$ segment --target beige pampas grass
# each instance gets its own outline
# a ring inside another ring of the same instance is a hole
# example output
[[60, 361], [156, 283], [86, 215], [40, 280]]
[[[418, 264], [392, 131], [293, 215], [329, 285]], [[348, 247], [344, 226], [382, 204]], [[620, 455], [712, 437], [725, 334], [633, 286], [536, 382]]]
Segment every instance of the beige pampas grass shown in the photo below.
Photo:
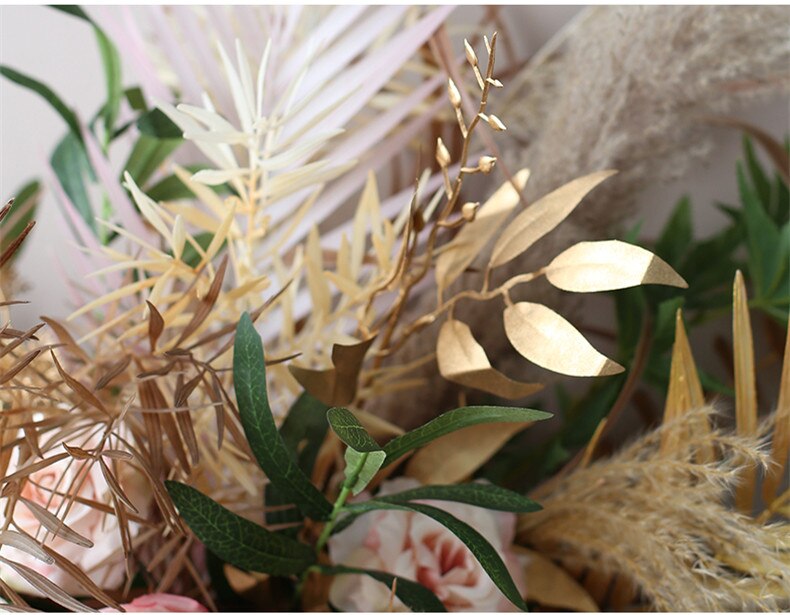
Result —
[[[638, 593], [630, 597], [643, 600], [653, 609], [664, 611], [782, 610], [790, 607], [790, 525], [782, 520], [764, 525], [730, 507], [733, 490], [748, 469], [770, 463], [762, 441], [774, 422], [768, 419], [754, 436], [739, 436], [724, 430], [705, 431], [693, 428], [715, 414], [709, 406], [686, 413], [643, 437], [612, 457], [577, 470], [553, 482], [542, 500], [543, 510], [521, 518], [518, 540], [576, 572], [588, 568], [595, 572], [586, 581], [603, 586], [596, 596], [600, 604], [610, 600], [622, 600], [621, 587], [636, 586]], [[669, 434], [682, 437], [680, 445], [662, 453], [661, 443]], [[713, 446], [718, 459], [703, 464], [700, 454]]]

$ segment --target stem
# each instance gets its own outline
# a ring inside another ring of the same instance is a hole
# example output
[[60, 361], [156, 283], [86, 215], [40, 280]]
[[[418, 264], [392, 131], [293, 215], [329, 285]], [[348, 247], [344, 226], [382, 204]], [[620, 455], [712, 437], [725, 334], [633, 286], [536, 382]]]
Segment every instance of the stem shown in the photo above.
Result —
[[342, 510], [347, 499], [351, 492], [350, 488], [344, 485], [341, 490], [335, 503], [329, 519], [323, 528], [316, 545], [316, 553], [320, 553], [323, 549], [336, 523], [338, 515]]
[[[334, 504], [329, 518], [323, 528], [315, 546], [315, 552], [318, 559], [330, 536], [336, 524], [338, 516], [343, 510], [346, 502], [352, 491], [352, 487], [356, 482], [368, 457], [368, 453], [362, 453], [359, 459], [359, 462], [347, 476], [343, 483], [342, 487]], [[304, 586], [311, 571], [317, 570], [316, 566], [311, 566], [304, 570], [296, 587], [296, 594], [297, 600], [300, 600]]]

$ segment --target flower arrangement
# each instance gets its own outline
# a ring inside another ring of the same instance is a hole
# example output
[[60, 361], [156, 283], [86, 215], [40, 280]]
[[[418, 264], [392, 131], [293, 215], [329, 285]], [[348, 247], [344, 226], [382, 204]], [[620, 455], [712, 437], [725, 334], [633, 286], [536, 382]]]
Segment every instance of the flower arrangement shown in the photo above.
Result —
[[[615, 170], [594, 168], [531, 202], [524, 198], [530, 170], [511, 170], [495, 138], [508, 131], [495, 95], [505, 78], [498, 67], [498, 32], [465, 39], [458, 55], [443, 24], [450, 10], [337, 7], [324, 14], [271, 7], [259, 13], [276, 34], [263, 43], [241, 35], [230, 51], [227, 34], [242, 29], [247, 8], [150, 10], [155, 26], [194, 30], [201, 21], [217, 36], [216, 52], [189, 49], [206, 67], [205, 81], [198, 85], [186, 59], [168, 48], [169, 84], [158, 78], [136, 35], [118, 36], [118, 45], [147, 71], [142, 87], [124, 90], [120, 86], [120, 51], [111, 37], [123, 28], [76, 7], [59, 7], [95, 32], [107, 75], [107, 102], [87, 125], [49, 87], [9, 67], [0, 67], [3, 76], [46, 97], [70, 129], [52, 156], [50, 183], [80, 250], [75, 255], [74, 310], [66, 321], [45, 316], [27, 331], [11, 327], [24, 295], [11, 269], [18, 250], [34, 241], [33, 220], [42, 186], [37, 181], [0, 210], [0, 594], [11, 611], [56, 605], [72, 610], [196, 612], [205, 610], [523, 611], [535, 605], [581, 611], [645, 606], [659, 609], [780, 609], [787, 606], [790, 551], [786, 476], [790, 432], [790, 341], [785, 346], [777, 411], [759, 421], [753, 339], [744, 269], [775, 335], [787, 335], [787, 148], [763, 133], [750, 132], [771, 155], [779, 173], [769, 179], [746, 141], [749, 176], [740, 174], [743, 209], [731, 208], [734, 230], [695, 245], [682, 203], [651, 251], [632, 238], [575, 242], [537, 266], [520, 267], [526, 253], [557, 229]], [[660, 294], [688, 288], [688, 307], [698, 320], [722, 304], [717, 292], [733, 278], [735, 433], [723, 426], [703, 391], [718, 383], [697, 370], [677, 297]], [[590, 405], [586, 417], [567, 411], [554, 434], [528, 446], [542, 425], [561, 421], [552, 413], [513, 402], [546, 392], [546, 378], [511, 378], [481, 341], [479, 323], [464, 318], [466, 308], [486, 310], [486, 328], [500, 327], [510, 354], [563, 377], [605, 377], [576, 406]], [[630, 370], [596, 349], [578, 327], [528, 291], [540, 284], [569, 294], [620, 291], [618, 309], [644, 316], [636, 338], [626, 325], [617, 333]], [[661, 425], [603, 455], [602, 447], [644, 373], [667, 397]], [[459, 400], [452, 408], [414, 409], [413, 392], [427, 383], [415, 375], [430, 365]], [[690, 265], [694, 249], [720, 259], [715, 279], [700, 279]], [[129, 152], [123, 170], [113, 168], [110, 153], [125, 144]], [[398, 418], [381, 412], [381, 399], [402, 400]], [[736, 248], [747, 245], [748, 262], [736, 263]], [[419, 152], [434, 152], [426, 169]]]

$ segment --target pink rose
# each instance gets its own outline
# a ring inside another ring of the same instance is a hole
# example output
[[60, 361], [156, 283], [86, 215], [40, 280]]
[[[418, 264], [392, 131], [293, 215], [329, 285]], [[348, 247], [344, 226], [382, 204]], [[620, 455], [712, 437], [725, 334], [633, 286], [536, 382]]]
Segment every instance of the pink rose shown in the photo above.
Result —
[[[399, 511], [378, 511], [363, 515], [348, 528], [329, 540], [329, 555], [335, 564], [385, 571], [421, 583], [435, 593], [449, 611], [516, 611], [515, 606], [506, 599], [461, 540], [439, 523], [421, 514]], [[429, 502], [434, 506], [449, 512], [475, 529], [486, 538], [502, 557], [521, 593], [525, 595], [525, 578], [523, 566], [511, 548], [515, 533], [516, 515], [452, 502]], [[330, 590], [330, 603], [343, 611], [386, 611], [390, 606], [391, 592], [385, 585], [366, 576], [341, 575], [334, 580]], [[383, 483], [380, 494], [385, 495], [420, 486], [416, 480], [401, 478]], [[396, 598], [393, 603], [395, 610], [406, 611], [406, 607]]]
[[[75, 501], [69, 506], [65, 521], [67, 526], [93, 543], [92, 547], [81, 546], [47, 532], [24, 502], [18, 501], [14, 510], [14, 525], [38, 539], [84, 571], [102, 589], [116, 589], [123, 581], [125, 572], [121, 540], [115, 515]], [[80, 498], [112, 507], [111, 494], [98, 462], [92, 464], [89, 471], [85, 472], [85, 461], [68, 457], [34, 473], [25, 481], [20, 495], [57, 515], [61, 519], [66, 506], [61, 496], [51, 495], [53, 491], [65, 492], [74, 480], [83, 481], [78, 494]], [[12, 560], [40, 573], [71, 595], [85, 595], [83, 587], [56, 565], [50, 565], [22, 551], [15, 550], [7, 555]], [[142, 513], [148, 504], [149, 498], [137, 473], [130, 470], [118, 477], [127, 495]], [[0, 568], [0, 578], [19, 591], [30, 594], [39, 593], [7, 565]], [[67, 443], [89, 449], [98, 444], [98, 438], [86, 446], [84, 439]], [[6, 511], [4, 506], [0, 506], [0, 527], [4, 524]], [[16, 471], [17, 460], [13, 458], [8, 473]], [[131, 524], [132, 537], [138, 532], [137, 524]], [[122, 469], [129, 468], [124, 461], [117, 465]], [[49, 457], [63, 450], [52, 450]]]
[[[154, 593], [137, 597], [129, 603], [120, 605], [128, 612], [170, 612], [174, 613], [179, 612], [207, 612], [208, 610], [200, 603], [192, 599], [187, 597], [164, 593]], [[100, 610], [103, 612], [118, 612], [114, 609], [107, 608]]]

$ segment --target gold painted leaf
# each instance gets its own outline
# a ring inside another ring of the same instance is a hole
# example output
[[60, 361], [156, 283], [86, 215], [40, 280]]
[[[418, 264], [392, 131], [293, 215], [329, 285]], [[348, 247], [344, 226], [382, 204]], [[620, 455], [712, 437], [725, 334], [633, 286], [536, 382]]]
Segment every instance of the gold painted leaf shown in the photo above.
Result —
[[489, 266], [494, 268], [504, 264], [526, 251], [535, 243], [559, 225], [576, 207], [586, 195], [604, 180], [617, 172], [613, 170], [604, 170], [573, 180], [538, 200], [521, 213], [510, 223], [497, 241], [493, 249]]
[[528, 360], [546, 369], [571, 376], [595, 376], [612, 375], [623, 371], [623, 367], [598, 352], [574, 326], [557, 313], [545, 306], [537, 303], [521, 302], [510, 306], [504, 312], [504, 324], [507, 337], [516, 350]]
[[359, 374], [366, 354], [374, 340], [374, 336], [370, 338], [350, 345], [334, 344], [332, 351], [332, 368], [320, 370], [306, 368], [295, 365], [290, 365], [289, 370], [299, 383], [310, 393], [322, 402], [330, 406], [350, 404], [356, 396]]
[[763, 486], [763, 495], [766, 505], [770, 505], [778, 495], [781, 489], [782, 478], [784, 477], [790, 456], [790, 326], [788, 332], [786, 340], [777, 409], [775, 414], [771, 453], [773, 464], [767, 468]]
[[[673, 345], [670, 372], [670, 378], [665, 405], [664, 418], [665, 423], [673, 420], [692, 410], [701, 408], [705, 402], [703, 391], [696, 366], [683, 322], [681, 309], [677, 309], [676, 316], [675, 341]], [[677, 446], [680, 435], [677, 430], [668, 430], [662, 434], [661, 448], [663, 452], [674, 450]], [[706, 463], [715, 460], [713, 447], [709, 445], [702, 448], [700, 457], [700, 461]], [[707, 417], [702, 416], [693, 429], [699, 430], [701, 434], [711, 432]]]
[[592, 292], [614, 290], [646, 284], [660, 284], [688, 288], [687, 283], [662, 259], [641, 247], [615, 240], [577, 243], [559, 254], [546, 268], [546, 277], [551, 284], [560, 289], [573, 292]]
[[527, 581], [527, 589], [526, 600], [536, 602], [543, 606], [569, 610], [579, 612], [599, 612], [598, 606], [589, 594], [569, 573], [545, 556], [535, 551], [515, 545], [515, 550], [520, 554], [526, 555], [525, 573]]
[[535, 383], [523, 383], [511, 379], [492, 367], [483, 347], [476, 341], [468, 325], [456, 320], [448, 320], [442, 325], [437, 342], [437, 359], [440, 373], [443, 377], [452, 382], [491, 393], [509, 399], [514, 399], [527, 396], [542, 389], [543, 385]]
[[[733, 341], [736, 429], [739, 436], [754, 436], [757, 431], [757, 404], [756, 379], [753, 338], [748, 305], [748, 298], [742, 274], [739, 269], [736, 273], [733, 290]], [[752, 508], [756, 477], [756, 468], [752, 466], [743, 473], [742, 480], [737, 487], [735, 498], [737, 508], [744, 512], [750, 512]]]
[[515, 175], [513, 180], [517, 187], [518, 192], [509, 181], [504, 184], [478, 209], [474, 220], [464, 226], [447, 246], [437, 260], [436, 269], [436, 277], [440, 290], [448, 287], [473, 261], [494, 235], [519, 202], [519, 193], [526, 185], [529, 175], [529, 169], [524, 169]]
[[531, 423], [493, 423], [476, 425], [461, 429], [438, 438], [419, 450], [410, 459], [405, 472], [407, 476], [415, 478], [425, 485], [440, 484], [452, 484], [465, 480], [487, 461], [512, 437]]

